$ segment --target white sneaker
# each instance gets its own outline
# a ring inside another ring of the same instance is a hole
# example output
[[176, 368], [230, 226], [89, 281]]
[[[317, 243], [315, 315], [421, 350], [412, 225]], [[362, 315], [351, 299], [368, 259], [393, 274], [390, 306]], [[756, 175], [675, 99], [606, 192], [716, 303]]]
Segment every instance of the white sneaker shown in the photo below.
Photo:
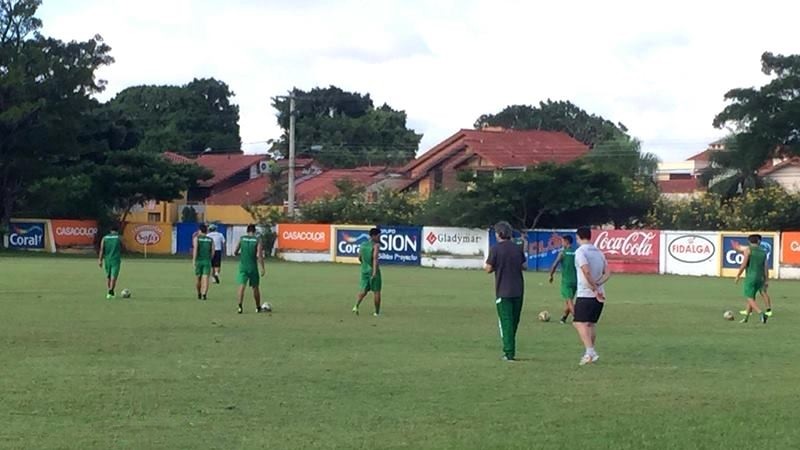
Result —
[[598, 361], [599, 359], [599, 355], [596, 353], [595, 353], [591, 355], [591, 362], [594, 363]]
[[580, 366], [584, 366], [585, 365], [590, 364], [594, 361], [592, 361], [592, 356], [587, 354], [584, 354], [579, 363]]
[[376, 317], [380, 317], [380, 314], [377, 313], [373, 313], [373, 316]]

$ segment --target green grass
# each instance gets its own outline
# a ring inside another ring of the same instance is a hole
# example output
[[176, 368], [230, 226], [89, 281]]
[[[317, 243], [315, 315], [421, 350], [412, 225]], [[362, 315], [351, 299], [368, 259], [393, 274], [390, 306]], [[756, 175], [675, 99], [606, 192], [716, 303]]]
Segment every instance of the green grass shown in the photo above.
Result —
[[353, 266], [270, 264], [266, 293], [276, 312], [270, 316], [255, 314], [249, 296], [246, 315], [235, 315], [233, 262], [227, 262], [222, 286], [213, 286], [207, 303], [194, 300], [191, 263], [177, 260], [125, 260], [120, 285], [132, 289], [134, 299], [105, 301], [102, 273], [90, 259], [1, 257], [0, 261], [0, 448], [63, 449], [447, 448], [458, 449], [562, 448], [661, 449], [797, 448], [796, 402], [800, 395], [800, 367], [797, 348], [798, 283], [783, 281], [771, 284], [776, 313], [768, 326], [723, 321], [722, 311], [741, 309], [740, 289], [731, 280], [656, 276], [616, 276], [609, 284], [609, 299], [599, 330], [600, 363], [589, 367], [577, 367], [582, 350], [571, 326], [536, 321], [537, 312], [547, 308], [557, 320], [560, 309], [557, 287], [547, 285], [543, 274], [527, 274], [528, 294], [518, 341], [520, 363], [501, 363], [491, 277], [479, 272], [384, 267], [385, 317], [374, 319], [369, 304], [358, 318], [349, 313], [358, 278]]

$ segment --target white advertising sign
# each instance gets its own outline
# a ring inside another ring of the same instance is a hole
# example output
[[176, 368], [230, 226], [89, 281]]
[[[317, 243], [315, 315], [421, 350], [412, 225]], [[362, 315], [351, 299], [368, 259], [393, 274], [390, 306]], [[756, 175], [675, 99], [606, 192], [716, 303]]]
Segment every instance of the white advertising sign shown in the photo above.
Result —
[[488, 232], [484, 229], [471, 229], [444, 227], [424, 227], [422, 233], [423, 243], [422, 254], [428, 256], [459, 256], [479, 258], [485, 258], [488, 250]]
[[720, 233], [714, 232], [692, 231], [663, 231], [662, 236], [662, 249], [661, 253], [663, 263], [662, 267], [664, 273], [682, 275], [705, 276], [718, 276], [720, 268]]

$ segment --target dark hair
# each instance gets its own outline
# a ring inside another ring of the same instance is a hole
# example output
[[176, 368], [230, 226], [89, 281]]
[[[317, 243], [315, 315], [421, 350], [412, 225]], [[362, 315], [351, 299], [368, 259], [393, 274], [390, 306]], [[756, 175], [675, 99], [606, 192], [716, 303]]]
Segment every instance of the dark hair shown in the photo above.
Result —
[[748, 241], [753, 244], [757, 244], [760, 243], [762, 238], [761, 235], [757, 234], [753, 234], [748, 237]]
[[500, 239], [507, 240], [513, 238], [513, 229], [510, 224], [506, 221], [501, 221], [494, 225], [495, 232]]
[[200, 224], [198, 227], [199, 231], [203, 233], [206, 233], [207, 231], [207, 225], [205, 224]]
[[256, 231], [256, 227], [254, 224], [250, 224], [249, 226], [248, 224], [246, 231], [249, 233], [253, 233]]
[[577, 233], [578, 238], [583, 240], [587, 240], [591, 239], [591, 229], [587, 227], [578, 227], [576, 235]]
[[376, 227], [369, 230], [369, 236], [372, 237], [380, 235], [381, 233], [380, 229]]
[[117, 232], [119, 231], [120, 227], [119, 225], [115, 223], [116, 224], [112, 224], [110, 228], [110, 231]]
[[566, 241], [567, 243], [572, 244], [574, 241], [571, 235], [564, 235], [563, 234], [562, 239]]

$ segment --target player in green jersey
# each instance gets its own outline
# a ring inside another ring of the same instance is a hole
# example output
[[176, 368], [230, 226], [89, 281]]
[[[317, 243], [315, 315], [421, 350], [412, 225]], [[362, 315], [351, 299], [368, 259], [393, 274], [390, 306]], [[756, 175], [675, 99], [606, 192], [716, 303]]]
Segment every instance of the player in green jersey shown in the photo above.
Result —
[[[765, 305], [765, 309], [764, 313], [768, 318], [772, 317], [773, 313], [772, 308], [772, 302], [768, 292], [768, 283], [765, 279], [764, 287], [758, 292]], [[744, 246], [740, 244], [736, 241], [734, 241], [732, 246], [735, 251], [741, 253], [749, 246]], [[761, 246], [761, 240], [763, 240], [763, 236], [759, 241], [759, 246]]]
[[100, 247], [98, 257], [98, 265], [105, 270], [107, 281], [107, 292], [106, 299], [113, 299], [115, 296], [115, 289], [121, 266], [121, 237], [119, 234], [119, 228], [116, 224], [111, 227], [110, 233], [103, 237], [100, 243]]
[[260, 278], [266, 275], [265, 269], [263, 248], [261, 240], [256, 234], [256, 226], [251, 224], [247, 228], [247, 234], [240, 239], [236, 247], [234, 254], [240, 256], [239, 268], [238, 270], [237, 281], [239, 285], [238, 292], [238, 313], [243, 314], [243, 302], [246, 286], [252, 287], [254, 298], [256, 305], [256, 312], [263, 312], [261, 303], [260, 284]]
[[200, 224], [196, 235], [193, 240], [193, 265], [195, 269], [197, 296], [198, 300], [207, 300], [207, 296], [209, 283], [209, 277], [211, 273], [211, 262], [213, 254], [213, 240], [207, 236], [207, 226], [204, 224]]
[[767, 285], [769, 268], [768, 267], [768, 256], [766, 251], [760, 246], [761, 236], [756, 234], [748, 236], [749, 246], [741, 250], [744, 257], [734, 282], [738, 284], [742, 274], [746, 272], [744, 284], [744, 295], [747, 300], [747, 304], [746, 309], [740, 312], [744, 317], [741, 322], [746, 324], [753, 310], [759, 314], [761, 322], [766, 324], [768, 316], [760, 310], [755, 300], [755, 295]]
[[577, 289], [577, 274], [575, 264], [575, 250], [573, 247], [573, 237], [565, 234], [562, 238], [562, 250], [551, 268], [549, 276], [549, 283], [553, 284], [554, 274], [560, 263], [562, 268], [561, 289], [561, 296], [565, 303], [565, 308], [562, 316], [560, 320], [561, 325], [565, 323], [570, 314], [574, 314], [574, 306], [573, 301], [575, 297]]
[[370, 291], [374, 294], [374, 316], [380, 316], [382, 282], [379, 264], [380, 230], [377, 228], [372, 228], [369, 232], [369, 240], [361, 244], [359, 251], [360, 273], [360, 289], [356, 303], [352, 310], [357, 316], [359, 313], [359, 308], [362, 301]]

